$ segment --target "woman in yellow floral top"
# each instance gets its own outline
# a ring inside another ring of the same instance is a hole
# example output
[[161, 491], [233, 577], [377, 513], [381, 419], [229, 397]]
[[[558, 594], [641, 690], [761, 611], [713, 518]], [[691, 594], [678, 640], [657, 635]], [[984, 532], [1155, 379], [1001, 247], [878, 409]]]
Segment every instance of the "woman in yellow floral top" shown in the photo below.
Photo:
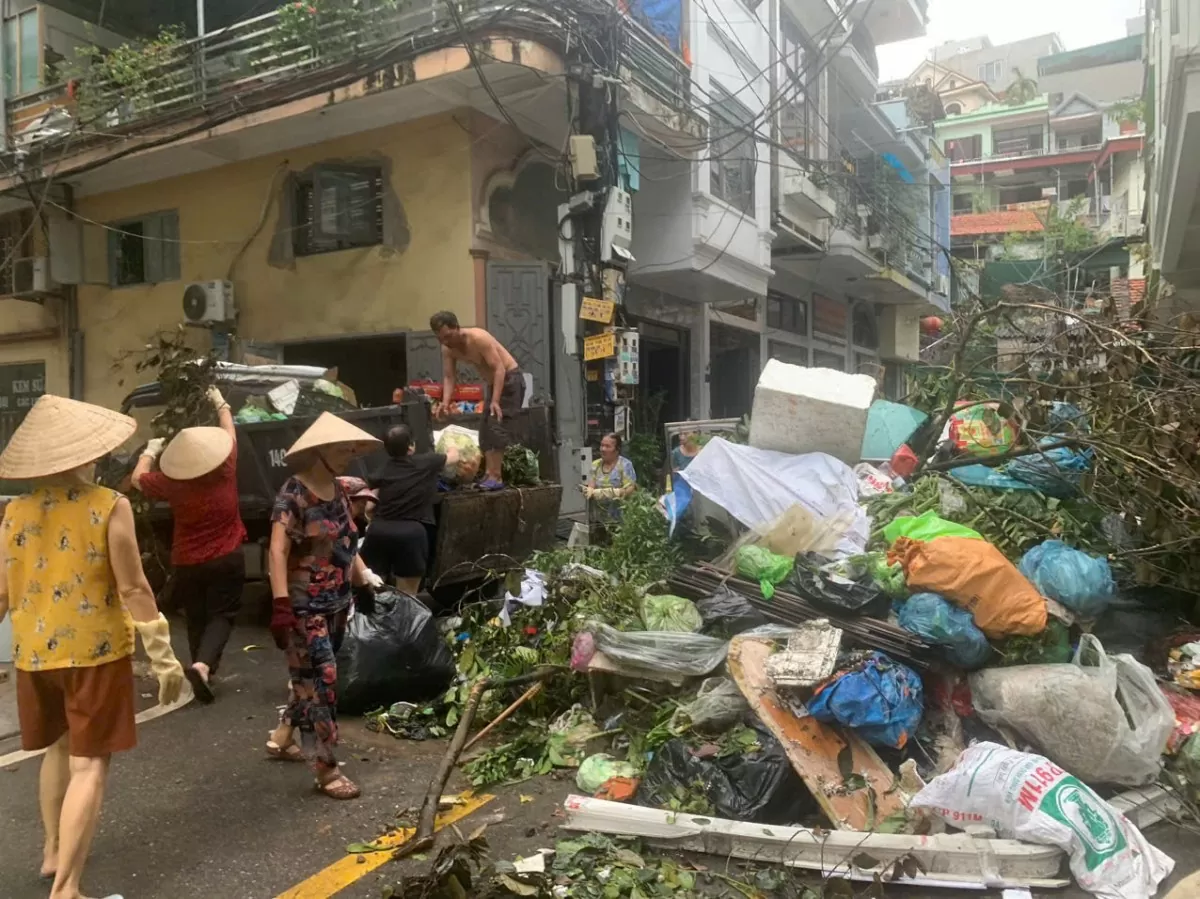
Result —
[[136, 429], [134, 420], [102, 408], [54, 396], [41, 397], [0, 456], [0, 479], [31, 480], [32, 491], [9, 502], [0, 529], [0, 619], [12, 611], [18, 711], [24, 750], [45, 750], [39, 793], [46, 832], [41, 874], [55, 879], [51, 897], [76, 897], [100, 806], [112, 754], [135, 746], [133, 654], [136, 627], [160, 684], [159, 701], [167, 704], [180, 696], [184, 674], [171, 649], [167, 621], [160, 614], [142, 568], [131, 506], [124, 496], [91, 483], [90, 471], [95, 461], [125, 441]]

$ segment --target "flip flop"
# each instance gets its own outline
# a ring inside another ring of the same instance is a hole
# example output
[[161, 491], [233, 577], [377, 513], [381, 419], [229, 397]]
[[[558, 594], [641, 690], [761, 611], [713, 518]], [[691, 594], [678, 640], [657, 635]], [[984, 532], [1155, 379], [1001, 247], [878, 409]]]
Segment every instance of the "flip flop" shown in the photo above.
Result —
[[297, 744], [293, 742], [282, 748], [272, 740], [268, 740], [265, 747], [268, 756], [276, 760], [288, 762], [303, 762], [304, 758], [302, 750]]
[[494, 479], [488, 478], [478, 483], [477, 487], [482, 490], [487, 491], [496, 491], [503, 490], [505, 486], [504, 482]]
[[210, 685], [193, 666], [189, 666], [184, 672], [187, 679], [191, 685], [197, 701], [203, 704], [211, 704], [215, 699], [215, 695]]

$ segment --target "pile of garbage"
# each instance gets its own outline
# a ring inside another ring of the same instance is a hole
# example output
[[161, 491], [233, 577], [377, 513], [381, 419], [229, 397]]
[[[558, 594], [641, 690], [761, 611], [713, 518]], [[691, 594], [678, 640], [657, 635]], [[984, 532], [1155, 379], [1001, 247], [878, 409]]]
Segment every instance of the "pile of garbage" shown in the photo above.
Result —
[[[995, 402], [957, 409], [942, 434], [938, 469], [911, 449], [928, 414], [873, 399], [873, 379], [770, 362], [758, 387], [748, 446], [713, 437], [678, 474], [667, 497], [631, 496], [609, 546], [563, 549], [533, 557], [524, 571], [509, 573], [499, 600], [469, 605], [442, 630], [455, 659], [446, 690], [374, 710], [370, 726], [404, 736], [440, 736], [454, 730], [473, 683], [544, 674], [529, 690], [492, 690], [478, 715], [489, 724], [490, 749], [469, 751], [464, 771], [477, 787], [572, 770], [578, 794], [566, 801], [565, 829], [639, 839], [674, 850], [719, 851], [862, 882], [893, 881], [930, 887], [1046, 888], [1066, 885], [1064, 862], [1080, 887], [1110, 899], [1150, 899], [1175, 865], [1140, 832], [1158, 820], [1191, 813], [1200, 777], [1200, 648], [1200, 631], [1165, 624], [1151, 641], [1121, 641], [1124, 616], [1143, 617], [1102, 546], [1112, 524], [1075, 501], [1088, 454], [1058, 444], [995, 467], [983, 463], [1015, 446], [1014, 426]], [[714, 518], [741, 537], [698, 558], [686, 558], [679, 537]], [[1064, 435], [1087, 426], [1078, 410], [1055, 404]]]

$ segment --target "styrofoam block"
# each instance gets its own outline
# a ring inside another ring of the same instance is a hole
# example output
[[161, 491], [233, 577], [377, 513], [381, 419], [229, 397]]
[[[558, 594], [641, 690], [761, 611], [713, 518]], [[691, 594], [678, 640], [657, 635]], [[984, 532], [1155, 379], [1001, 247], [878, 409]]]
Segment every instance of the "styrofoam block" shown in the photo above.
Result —
[[848, 374], [830, 369], [799, 367], [772, 358], [764, 368], [756, 387], [751, 420], [750, 444], [758, 448], [796, 454], [824, 452], [852, 465], [859, 461], [869, 408], [874, 399], [876, 380], [868, 375]]

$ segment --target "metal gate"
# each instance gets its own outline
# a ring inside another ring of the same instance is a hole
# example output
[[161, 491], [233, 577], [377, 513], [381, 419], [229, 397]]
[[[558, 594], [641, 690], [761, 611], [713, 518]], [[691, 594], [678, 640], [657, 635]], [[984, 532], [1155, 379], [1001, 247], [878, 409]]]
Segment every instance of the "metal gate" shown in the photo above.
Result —
[[544, 263], [523, 263], [489, 262], [487, 268], [487, 328], [514, 357], [521, 369], [533, 375], [534, 396], [552, 395], [552, 353], [549, 296], [549, 269]]
[[543, 263], [489, 262], [487, 271], [488, 329], [512, 354], [522, 369], [533, 375], [535, 398], [553, 398], [558, 446], [558, 468], [563, 486], [561, 515], [578, 515], [586, 509], [583, 495], [578, 489], [578, 452], [585, 440], [585, 424], [582, 369], [578, 358], [569, 355], [559, 334], [562, 311], [558, 309], [557, 293], [550, 293], [550, 267]]

